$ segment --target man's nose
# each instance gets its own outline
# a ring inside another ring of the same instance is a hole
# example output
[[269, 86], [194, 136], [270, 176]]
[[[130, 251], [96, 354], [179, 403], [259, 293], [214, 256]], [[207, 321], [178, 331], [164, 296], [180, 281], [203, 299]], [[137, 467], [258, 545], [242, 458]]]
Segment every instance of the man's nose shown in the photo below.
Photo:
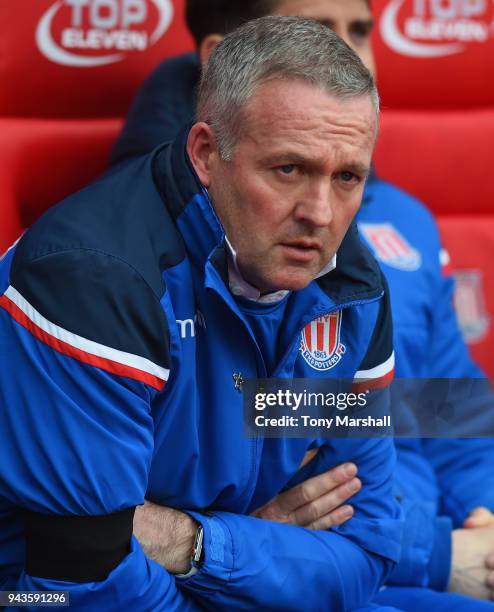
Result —
[[298, 200], [295, 210], [295, 216], [298, 221], [302, 221], [310, 224], [315, 227], [325, 227], [329, 225], [333, 218], [333, 213], [331, 191], [330, 185], [325, 182], [312, 187], [305, 192]]

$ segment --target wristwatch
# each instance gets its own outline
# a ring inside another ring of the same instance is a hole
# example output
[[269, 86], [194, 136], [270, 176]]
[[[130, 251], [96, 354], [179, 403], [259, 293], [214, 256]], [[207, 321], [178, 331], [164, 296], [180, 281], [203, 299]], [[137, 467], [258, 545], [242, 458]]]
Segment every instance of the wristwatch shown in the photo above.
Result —
[[194, 545], [192, 555], [191, 561], [191, 565], [197, 568], [201, 565], [204, 559], [204, 552], [203, 548], [204, 536], [204, 530], [202, 525], [199, 525], [196, 533]]
[[191, 567], [189, 571], [185, 574], [177, 574], [176, 576], [177, 578], [186, 579], [191, 577], [198, 573], [199, 569], [203, 562], [204, 558], [204, 551], [203, 547], [204, 537], [204, 530], [202, 525], [199, 525], [195, 536], [194, 545], [192, 550], [191, 559]]

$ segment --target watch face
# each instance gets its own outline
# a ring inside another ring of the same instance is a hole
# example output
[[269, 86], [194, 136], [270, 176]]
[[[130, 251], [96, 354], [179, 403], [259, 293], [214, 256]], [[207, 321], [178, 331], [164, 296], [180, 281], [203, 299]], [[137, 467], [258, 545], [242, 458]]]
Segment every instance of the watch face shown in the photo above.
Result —
[[203, 562], [203, 548], [204, 530], [201, 524], [198, 528], [195, 539], [194, 547], [193, 552], [193, 562], [197, 564]]

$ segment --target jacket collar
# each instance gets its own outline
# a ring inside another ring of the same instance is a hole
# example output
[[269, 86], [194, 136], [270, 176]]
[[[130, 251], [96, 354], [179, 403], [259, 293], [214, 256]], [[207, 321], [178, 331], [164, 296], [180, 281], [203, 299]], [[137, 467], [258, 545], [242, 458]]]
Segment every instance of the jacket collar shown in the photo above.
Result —
[[199, 266], [203, 267], [208, 259], [212, 258], [218, 249], [223, 250], [224, 234], [223, 228], [215, 212], [206, 190], [202, 185], [194, 169], [186, 151], [187, 138], [191, 126], [187, 126], [179, 134], [174, 142], [163, 146], [156, 151], [153, 166], [154, 179], [170, 213], [176, 222], [183, 236], [189, 255]]
[[[174, 142], [163, 146], [154, 152], [153, 169], [154, 178], [164, 202], [175, 220], [183, 237], [189, 256], [202, 270], [207, 262], [211, 261], [227, 285], [228, 283], [228, 270], [224, 231], [206, 191], [200, 182], [187, 154], [186, 145], [190, 126], [186, 126], [177, 137]], [[356, 223], [353, 222], [343, 240], [337, 254], [338, 261], [336, 267], [314, 281], [331, 299], [336, 305], [363, 300], [377, 299], [384, 292], [384, 284], [382, 274], [376, 261], [359, 237]]]

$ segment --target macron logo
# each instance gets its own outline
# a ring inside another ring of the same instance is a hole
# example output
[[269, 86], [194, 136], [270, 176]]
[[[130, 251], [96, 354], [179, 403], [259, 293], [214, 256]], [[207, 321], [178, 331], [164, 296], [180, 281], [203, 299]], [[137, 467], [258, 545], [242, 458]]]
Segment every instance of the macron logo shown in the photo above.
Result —
[[196, 314], [193, 319], [175, 320], [180, 330], [180, 335], [182, 339], [190, 338], [194, 338], [196, 334], [196, 326], [203, 327], [201, 328], [206, 329], [206, 324], [205, 319], [202, 313], [198, 310]]

